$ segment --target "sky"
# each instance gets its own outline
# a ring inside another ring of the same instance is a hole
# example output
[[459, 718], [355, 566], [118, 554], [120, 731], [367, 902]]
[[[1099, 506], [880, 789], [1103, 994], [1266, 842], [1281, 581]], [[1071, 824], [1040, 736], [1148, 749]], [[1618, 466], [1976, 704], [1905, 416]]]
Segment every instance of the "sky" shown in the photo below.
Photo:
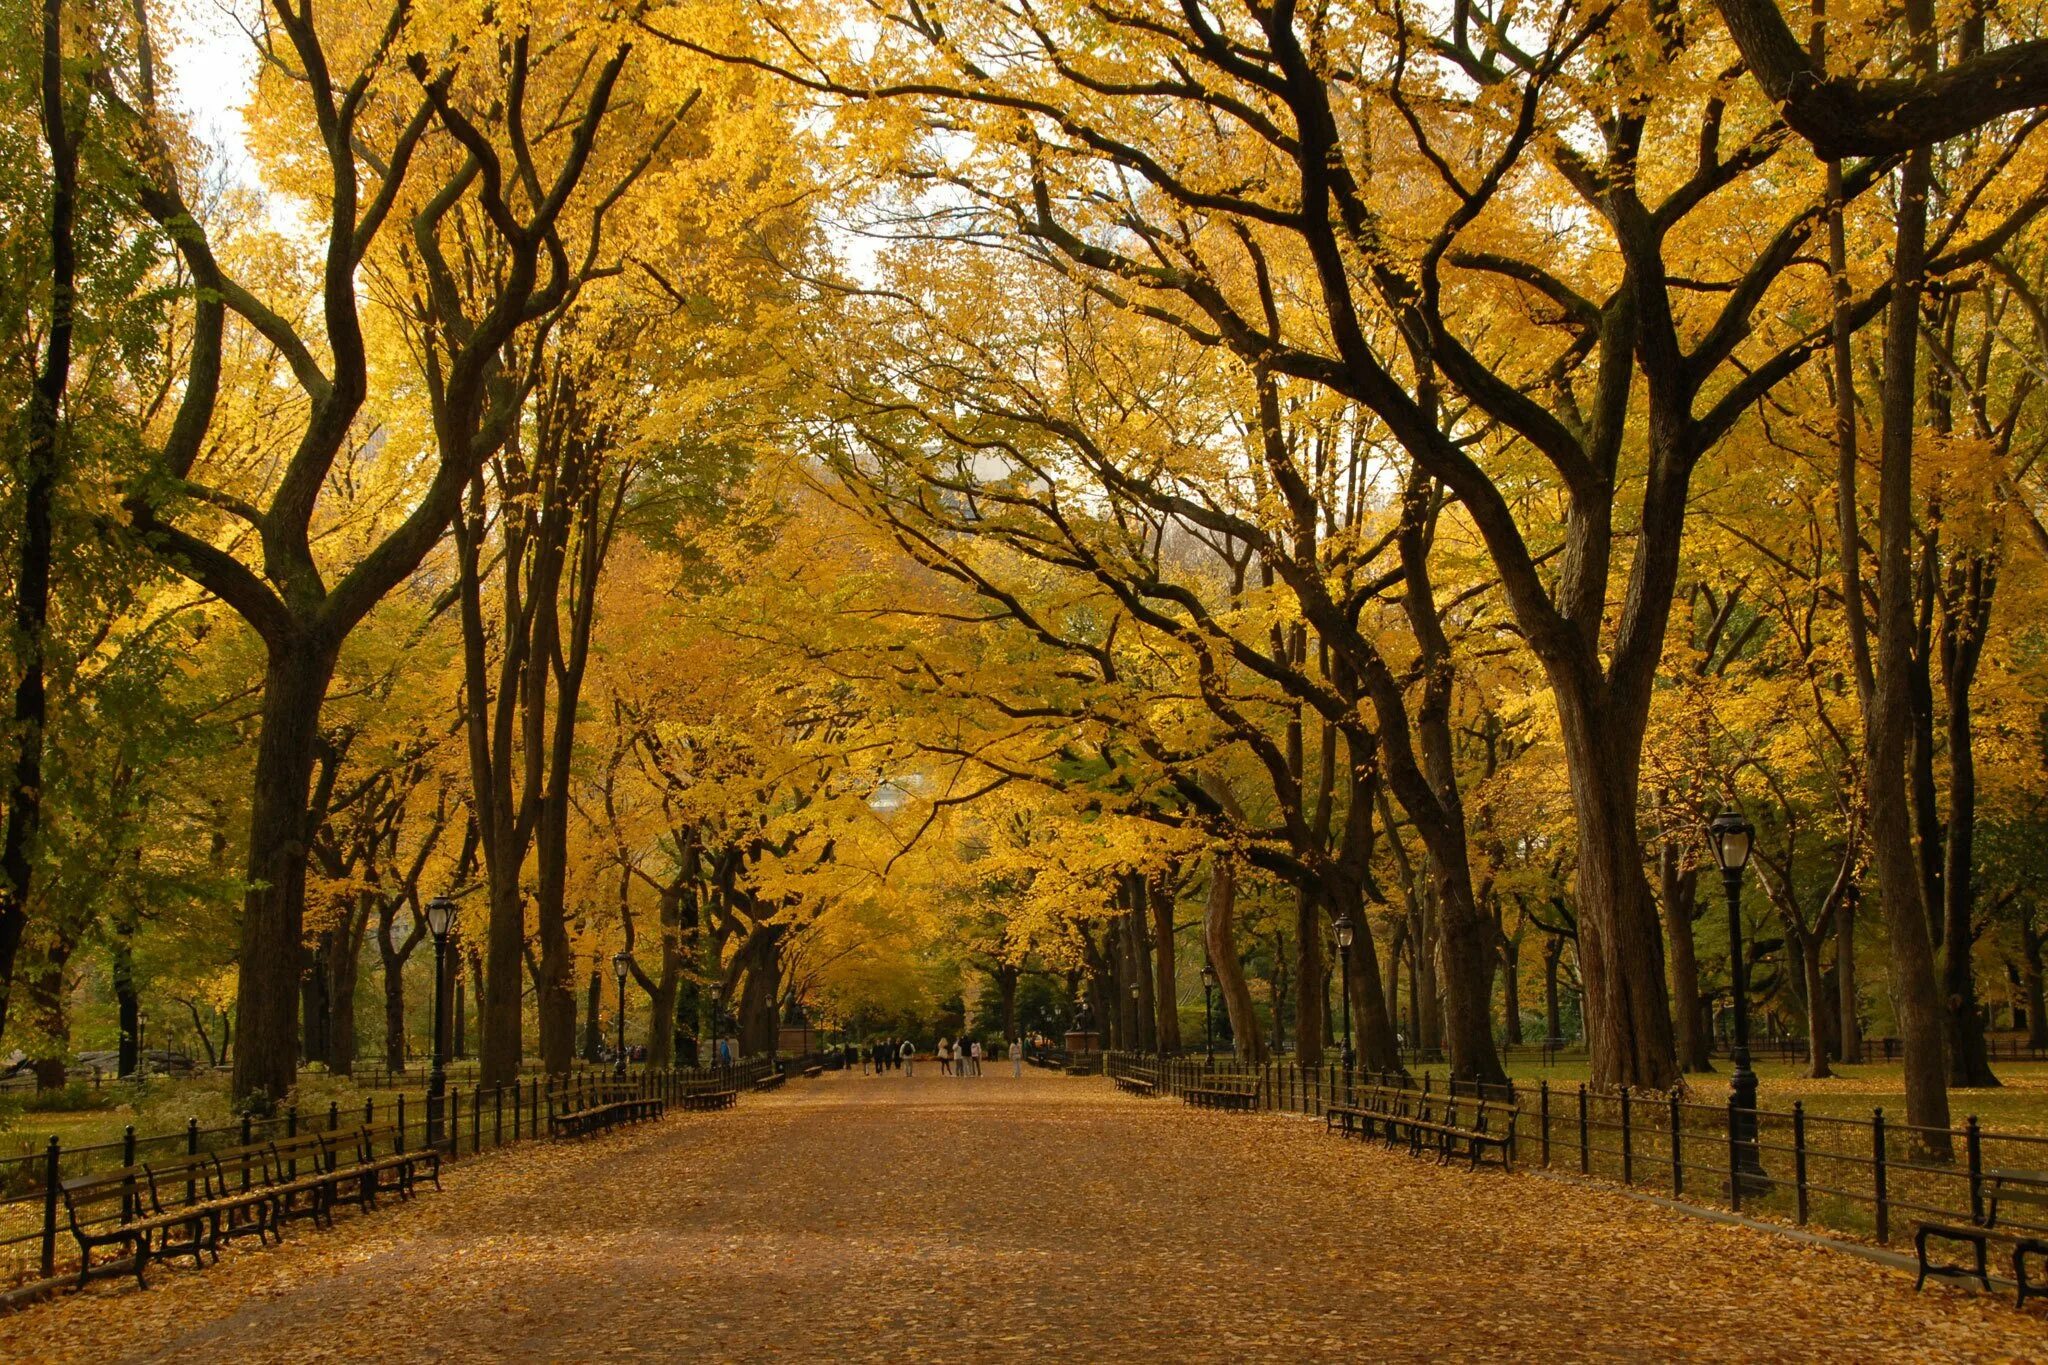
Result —
[[239, 178], [254, 180], [254, 171], [245, 152], [246, 127], [240, 111], [252, 83], [256, 58], [246, 31], [234, 21], [236, 12], [248, 17], [250, 0], [169, 0], [152, 8], [156, 26], [167, 30], [168, 63], [171, 69], [173, 96], [204, 140], [221, 153], [226, 167]]

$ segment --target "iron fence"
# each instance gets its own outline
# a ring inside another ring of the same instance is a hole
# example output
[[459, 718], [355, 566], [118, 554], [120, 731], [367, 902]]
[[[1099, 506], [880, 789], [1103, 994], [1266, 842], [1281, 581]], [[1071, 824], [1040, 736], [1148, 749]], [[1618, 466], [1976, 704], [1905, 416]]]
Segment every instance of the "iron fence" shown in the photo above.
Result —
[[[1503, 1101], [1518, 1107], [1514, 1159], [1695, 1203], [1713, 1201], [1734, 1211], [1888, 1244], [1909, 1243], [1916, 1221], [1981, 1222], [2002, 1181], [2038, 1190], [2048, 1183], [2048, 1137], [1986, 1130], [1973, 1115], [1956, 1128], [1928, 1128], [1901, 1122], [1875, 1107], [1868, 1118], [1810, 1114], [1802, 1101], [1782, 1110], [1698, 1102], [1675, 1093], [1605, 1092], [1586, 1086], [1440, 1083], [1429, 1074], [1367, 1073], [1332, 1064], [1311, 1068], [1283, 1061], [1260, 1065], [1115, 1052], [1107, 1058], [1107, 1073], [1147, 1080], [1164, 1096], [1224, 1077], [1252, 1089], [1254, 1108], [1321, 1116], [1334, 1104], [1354, 1103], [1360, 1086], [1374, 1085]], [[2017, 1232], [2048, 1235], [2039, 1204], [2001, 1210], [1999, 1224]]]
[[[75, 1242], [61, 1204], [63, 1183], [92, 1174], [148, 1164], [151, 1160], [221, 1151], [317, 1132], [350, 1133], [358, 1126], [394, 1125], [399, 1150], [438, 1145], [448, 1159], [459, 1159], [545, 1135], [548, 1114], [581, 1108], [619, 1083], [611, 1068], [585, 1068], [559, 1076], [526, 1075], [510, 1085], [450, 1084], [445, 1091], [438, 1142], [430, 1131], [431, 1117], [426, 1089], [365, 1096], [359, 1107], [331, 1100], [324, 1109], [289, 1105], [268, 1116], [245, 1115], [227, 1123], [202, 1125], [195, 1117], [175, 1131], [140, 1135], [130, 1124], [117, 1140], [67, 1144], [53, 1135], [35, 1151], [0, 1159], [0, 1290], [75, 1272]], [[766, 1057], [706, 1068], [632, 1068], [627, 1075], [640, 1094], [673, 1103], [696, 1091], [745, 1088], [776, 1066]]]

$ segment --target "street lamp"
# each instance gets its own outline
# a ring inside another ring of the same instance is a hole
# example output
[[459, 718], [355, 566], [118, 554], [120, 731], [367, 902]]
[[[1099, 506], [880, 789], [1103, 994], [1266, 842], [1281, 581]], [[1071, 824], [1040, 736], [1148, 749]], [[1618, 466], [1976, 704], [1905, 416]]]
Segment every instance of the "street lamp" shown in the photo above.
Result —
[[618, 1000], [618, 1041], [615, 1074], [620, 1077], [625, 1077], [627, 1068], [625, 1054], [625, 983], [628, 975], [630, 959], [628, 953], [622, 949], [612, 959], [613, 973], [617, 982]]
[[1340, 960], [1344, 1045], [1342, 1054], [1348, 1094], [1354, 1059], [1349, 983], [1350, 965], [1350, 950], [1355, 939], [1355, 925], [1348, 915], [1341, 914], [1334, 918], [1333, 924]]
[[1741, 884], [1754, 841], [1754, 828], [1738, 810], [1726, 809], [1714, 815], [1707, 828], [1709, 845], [1722, 875], [1728, 906], [1734, 1036], [1730, 1098], [1734, 1175], [1745, 1190], [1766, 1188], [1768, 1183], [1761, 1165], [1757, 1142], [1757, 1079], [1751, 1067], [1747, 1005], [1747, 972], [1740, 920]]
[[1206, 1056], [1205, 1069], [1213, 1069], [1214, 1060], [1213, 1013], [1213, 994], [1218, 978], [1214, 964], [1205, 961], [1201, 971], [1203, 981], [1205, 1008], [1205, 1050]]
[[448, 1032], [446, 989], [446, 949], [456, 907], [452, 898], [442, 895], [431, 898], [424, 907], [424, 914], [435, 948], [433, 1026], [428, 1094], [428, 1146], [438, 1146], [442, 1138], [443, 1109], [446, 1085], [444, 1039]]
[[148, 1015], [147, 1009], [138, 1007], [136, 1018], [136, 1035], [135, 1039], [136, 1057], [136, 1073], [138, 1077], [147, 1077], [147, 1065], [145, 1044]]

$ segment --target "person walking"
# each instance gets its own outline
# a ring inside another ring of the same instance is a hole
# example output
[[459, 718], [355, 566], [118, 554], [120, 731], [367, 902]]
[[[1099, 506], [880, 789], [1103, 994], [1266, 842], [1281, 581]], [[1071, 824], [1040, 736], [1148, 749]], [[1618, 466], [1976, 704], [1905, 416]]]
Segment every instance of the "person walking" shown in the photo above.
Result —
[[916, 1050], [913, 1044], [908, 1038], [901, 1043], [898, 1053], [899, 1060], [907, 1080], [913, 1073], [913, 1067]]
[[972, 1060], [973, 1074], [977, 1077], [982, 1076], [982, 1064], [984, 1053], [982, 1042], [977, 1037], [972, 1044]]
[[1013, 1078], [1021, 1079], [1023, 1060], [1023, 1046], [1020, 1037], [1009, 1042], [1008, 1055], [1013, 1065]]

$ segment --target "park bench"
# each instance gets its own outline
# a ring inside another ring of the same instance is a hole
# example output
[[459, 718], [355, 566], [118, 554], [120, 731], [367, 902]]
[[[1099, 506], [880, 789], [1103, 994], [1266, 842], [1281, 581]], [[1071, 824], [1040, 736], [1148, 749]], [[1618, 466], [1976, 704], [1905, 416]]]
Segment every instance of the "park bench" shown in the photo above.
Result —
[[805, 1067], [802, 1074], [807, 1079], [819, 1078], [823, 1072], [823, 1066], [819, 1064], [812, 1064]]
[[126, 1248], [138, 1285], [146, 1289], [145, 1266], [150, 1258], [190, 1254], [201, 1267], [212, 1243], [210, 1215], [190, 1206], [158, 1206], [146, 1167], [137, 1165], [63, 1182], [61, 1192], [70, 1228], [80, 1248], [79, 1287], [83, 1287], [94, 1274], [112, 1273], [118, 1266], [92, 1264], [95, 1250], [110, 1246]]
[[303, 1218], [311, 1218], [316, 1226], [332, 1224], [332, 1207], [342, 1200], [345, 1188], [361, 1212], [373, 1209], [376, 1190], [375, 1174], [356, 1170], [354, 1163], [342, 1163], [330, 1134], [313, 1132], [272, 1139], [270, 1145], [273, 1175], [274, 1218], [277, 1225]]
[[[216, 1241], [224, 1242], [254, 1232], [262, 1242], [281, 1237], [277, 1187], [283, 1182], [277, 1173], [273, 1147], [268, 1141], [208, 1153], [202, 1158], [211, 1168], [213, 1200], [219, 1207], [219, 1221], [215, 1230]], [[152, 1178], [158, 1178], [158, 1169], [152, 1164]]]
[[1342, 1137], [1356, 1134], [1362, 1140], [1373, 1135], [1382, 1114], [1388, 1106], [1383, 1087], [1367, 1086], [1355, 1093], [1350, 1104], [1329, 1104], [1325, 1109], [1326, 1131], [1335, 1131]]
[[1116, 1074], [1113, 1079], [1118, 1089], [1136, 1095], [1147, 1097], [1156, 1096], [1158, 1092], [1156, 1080], [1151, 1076], [1141, 1072], [1134, 1071]]
[[254, 1232], [263, 1241], [273, 1229], [273, 1200], [268, 1190], [259, 1188], [237, 1189], [225, 1177], [214, 1152], [170, 1155], [145, 1161], [152, 1209], [166, 1213], [178, 1208], [206, 1219], [205, 1233], [207, 1249], [216, 1251], [220, 1244]]
[[770, 1071], [755, 1079], [752, 1087], [757, 1091], [766, 1091], [774, 1089], [783, 1084], [786, 1079], [785, 1073], [777, 1071]]
[[549, 1120], [551, 1135], [580, 1137], [610, 1129], [617, 1124], [661, 1117], [665, 1106], [661, 1098], [644, 1095], [629, 1085], [616, 1085], [609, 1087], [601, 1086], [579, 1096], [577, 1109], [555, 1110], [551, 1096]]
[[680, 1101], [685, 1111], [710, 1111], [731, 1108], [736, 1104], [737, 1091], [732, 1089], [685, 1091]]
[[1251, 1077], [1210, 1076], [1181, 1092], [1185, 1103], [1197, 1107], [1249, 1112], [1255, 1109], [1258, 1092], [1258, 1081]]
[[1475, 1167], [1488, 1152], [1498, 1152], [1503, 1166], [1511, 1165], [1519, 1110], [1514, 1105], [1480, 1099], [1468, 1101], [1470, 1118], [1460, 1118], [1460, 1100], [1454, 1096], [1439, 1097], [1387, 1086], [1369, 1085], [1359, 1088], [1350, 1104], [1328, 1106], [1325, 1112], [1326, 1130], [1337, 1130], [1341, 1136], [1382, 1137], [1391, 1145], [1406, 1141], [1412, 1155], [1432, 1149], [1442, 1164], [1461, 1154]]
[[441, 1151], [436, 1147], [424, 1146], [407, 1149], [404, 1145], [403, 1134], [396, 1124], [386, 1124], [362, 1127], [356, 1134], [355, 1169], [364, 1173], [373, 1194], [389, 1189], [406, 1198], [412, 1197], [416, 1183], [423, 1172], [440, 1189]]
[[[2012, 1269], [2019, 1305], [2030, 1296], [2048, 1296], [2048, 1287], [2032, 1282], [2027, 1273], [2028, 1257], [2048, 1258], [2048, 1233], [2023, 1226], [2018, 1229], [1997, 1226], [2001, 1203], [2031, 1209], [2048, 1209], [2048, 1171], [1993, 1169], [1982, 1173], [1990, 1185], [1985, 1215], [1981, 1222], [1922, 1221], [1916, 1225], [1914, 1240], [1918, 1270], [1916, 1289], [1922, 1288], [1929, 1277], [1975, 1279], [1987, 1293], [1991, 1289], [1987, 1267], [1989, 1242], [1996, 1241], [2011, 1247]], [[1929, 1241], [1961, 1242], [1973, 1248], [1972, 1263], [1936, 1264], [1929, 1261]]]

